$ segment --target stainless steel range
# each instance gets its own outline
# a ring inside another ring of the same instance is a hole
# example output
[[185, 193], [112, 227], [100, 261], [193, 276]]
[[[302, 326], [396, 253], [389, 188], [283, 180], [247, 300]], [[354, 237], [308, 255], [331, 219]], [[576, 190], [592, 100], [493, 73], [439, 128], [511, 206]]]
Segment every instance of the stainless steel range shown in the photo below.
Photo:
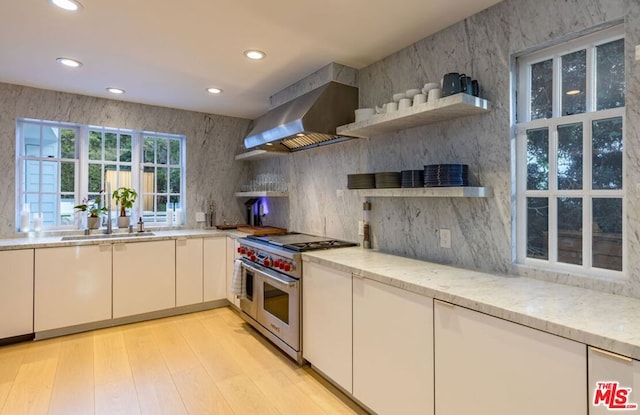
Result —
[[250, 324], [300, 364], [303, 364], [301, 337], [301, 308], [303, 275], [301, 253], [314, 250], [354, 246], [354, 243], [299, 233], [292, 233], [283, 235], [253, 236], [237, 239], [240, 245], [238, 249], [242, 259], [241, 267], [242, 277], [245, 282], [246, 294], [241, 297], [240, 306], [243, 318]]

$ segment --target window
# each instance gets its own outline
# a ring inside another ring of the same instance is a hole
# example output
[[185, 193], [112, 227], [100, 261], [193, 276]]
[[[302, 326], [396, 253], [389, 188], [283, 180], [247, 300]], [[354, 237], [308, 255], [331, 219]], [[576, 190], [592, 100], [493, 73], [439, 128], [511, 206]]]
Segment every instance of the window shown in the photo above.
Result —
[[624, 41], [622, 27], [617, 27], [518, 58], [516, 146], [516, 262], [561, 271], [592, 275], [621, 276], [623, 268], [624, 198], [623, 173], [623, 147], [625, 94]]
[[[166, 223], [167, 201], [178, 209], [184, 209], [184, 137], [180, 136], [67, 124], [35, 120], [17, 120], [17, 160], [18, 171], [17, 212], [30, 209], [31, 215], [41, 214], [43, 227], [50, 229], [77, 228], [73, 207], [81, 203], [84, 198], [98, 198], [108, 182], [113, 190], [119, 187], [132, 187], [140, 194], [131, 214], [143, 216], [145, 222]], [[118, 207], [112, 202], [113, 218], [117, 217]]]

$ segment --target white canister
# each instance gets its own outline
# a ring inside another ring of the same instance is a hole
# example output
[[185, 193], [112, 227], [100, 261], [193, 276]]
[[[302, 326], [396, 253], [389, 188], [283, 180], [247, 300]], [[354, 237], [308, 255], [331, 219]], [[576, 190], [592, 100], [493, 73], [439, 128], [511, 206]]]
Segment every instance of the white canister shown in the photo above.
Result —
[[20, 231], [23, 232], [29, 232], [30, 218], [30, 212], [28, 208], [29, 207], [25, 207], [25, 210], [22, 211], [20, 215]]
[[173, 226], [174, 213], [172, 209], [167, 209], [166, 214], [166, 218], [167, 226], [169, 227]]
[[42, 229], [42, 218], [40, 213], [34, 213], [33, 216], [33, 230], [36, 232], [40, 232]]
[[174, 223], [176, 226], [180, 226], [182, 223], [182, 210], [178, 208], [178, 209], [175, 210], [175, 216]]
[[437, 88], [429, 90], [428, 95], [428, 102], [433, 103], [435, 103], [436, 100], [440, 99], [441, 95], [441, 89]]
[[405, 109], [411, 107], [412, 103], [412, 100], [408, 98], [404, 98], [399, 101], [398, 109]]
[[414, 106], [426, 103], [427, 99], [427, 96], [424, 94], [416, 94], [413, 99], [413, 104]]
[[385, 111], [387, 113], [393, 112], [397, 111], [398, 107], [398, 103], [396, 102], [390, 102], [384, 105]]

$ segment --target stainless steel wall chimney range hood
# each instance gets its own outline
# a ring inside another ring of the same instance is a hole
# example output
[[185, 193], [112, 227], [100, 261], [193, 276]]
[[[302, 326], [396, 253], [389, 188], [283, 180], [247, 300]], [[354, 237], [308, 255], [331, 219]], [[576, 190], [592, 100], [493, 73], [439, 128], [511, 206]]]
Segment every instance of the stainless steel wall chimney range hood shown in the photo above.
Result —
[[332, 81], [299, 97], [294, 99], [271, 110], [254, 121], [253, 127], [244, 141], [244, 145], [248, 149], [289, 152], [338, 142], [354, 138], [336, 135], [336, 127], [350, 123], [354, 121], [354, 111], [358, 106], [358, 88]]

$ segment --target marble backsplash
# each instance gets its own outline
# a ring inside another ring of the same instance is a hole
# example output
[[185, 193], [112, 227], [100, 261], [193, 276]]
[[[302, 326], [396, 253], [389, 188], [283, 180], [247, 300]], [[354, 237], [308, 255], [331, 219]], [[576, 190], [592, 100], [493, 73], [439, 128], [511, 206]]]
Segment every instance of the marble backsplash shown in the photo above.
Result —
[[0, 83], [0, 195], [0, 237], [14, 237], [16, 232], [15, 197], [16, 170], [15, 165], [16, 144], [15, 119], [19, 117], [147, 131], [186, 135], [187, 206], [186, 225], [191, 228], [203, 226], [195, 223], [195, 212], [204, 211], [208, 200], [213, 199], [217, 205], [217, 218], [220, 224], [224, 218], [230, 223], [243, 221], [244, 214], [242, 201], [234, 197], [234, 192], [247, 180], [248, 170], [245, 163], [234, 161], [234, 157], [241, 149], [243, 140], [248, 128], [249, 120], [111, 100]]
[[[506, 275], [523, 275], [637, 297], [640, 293], [640, 204], [635, 184], [640, 182], [640, 65], [634, 59], [634, 46], [640, 42], [640, 3], [634, 0], [543, 0], [537, 1], [507, 0], [406, 48], [359, 71], [360, 107], [371, 107], [389, 101], [393, 93], [420, 86], [427, 82], [437, 82], [446, 72], [465, 72], [480, 81], [481, 95], [492, 103], [488, 114], [467, 117], [295, 153], [254, 163], [253, 172], [276, 170], [287, 172], [292, 190], [288, 203], [289, 218], [280, 217], [281, 224], [293, 230], [358, 241], [357, 221], [363, 217], [362, 201], [346, 190], [346, 174], [422, 168], [425, 164], [446, 163], [467, 163], [477, 184], [493, 188], [494, 196], [486, 199], [440, 198], [372, 198], [371, 224], [375, 248], [390, 253]], [[626, 241], [628, 260], [625, 281], [614, 281], [537, 271], [512, 265], [513, 238], [512, 151], [511, 116], [514, 55], [544, 47], [586, 32], [624, 21], [625, 26], [627, 82], [627, 104], [625, 138], [625, 179], [628, 198], [626, 209]], [[438, 231], [442, 228], [451, 229], [453, 249], [440, 249]]]

